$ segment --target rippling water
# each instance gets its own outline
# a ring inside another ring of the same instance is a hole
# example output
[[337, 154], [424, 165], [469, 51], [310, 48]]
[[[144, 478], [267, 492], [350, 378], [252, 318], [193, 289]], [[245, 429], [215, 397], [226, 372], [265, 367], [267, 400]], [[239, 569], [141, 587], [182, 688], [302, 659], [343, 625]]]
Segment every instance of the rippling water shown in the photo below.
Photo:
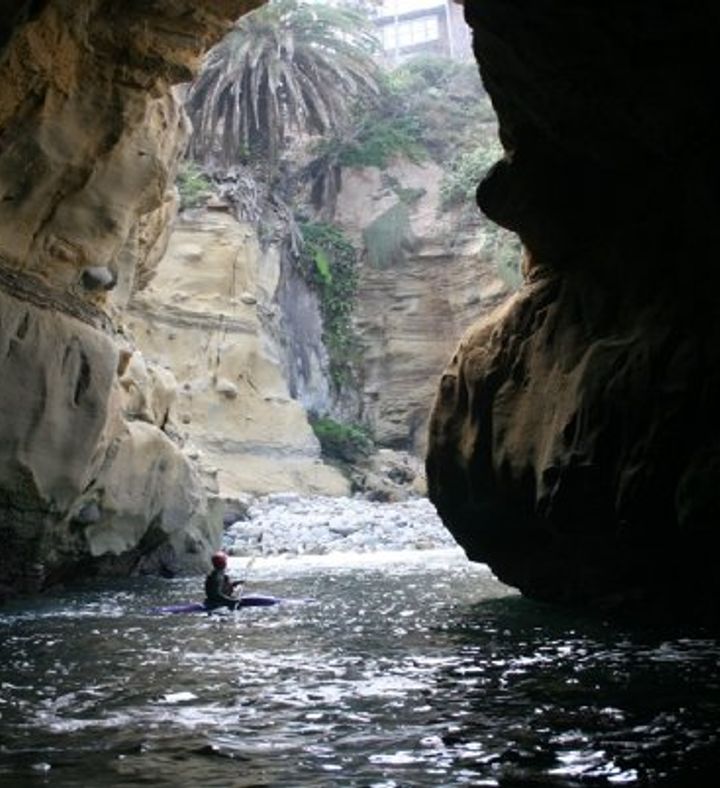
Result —
[[331, 557], [255, 563], [251, 590], [313, 600], [224, 616], [148, 614], [152, 606], [198, 599], [201, 580], [128, 581], [111, 589], [90, 589], [1, 610], [0, 619], [0, 786], [376, 786], [534, 785], [699, 784], [718, 767], [719, 649], [716, 640], [590, 623], [525, 600], [453, 551], [358, 557], [339, 567]]

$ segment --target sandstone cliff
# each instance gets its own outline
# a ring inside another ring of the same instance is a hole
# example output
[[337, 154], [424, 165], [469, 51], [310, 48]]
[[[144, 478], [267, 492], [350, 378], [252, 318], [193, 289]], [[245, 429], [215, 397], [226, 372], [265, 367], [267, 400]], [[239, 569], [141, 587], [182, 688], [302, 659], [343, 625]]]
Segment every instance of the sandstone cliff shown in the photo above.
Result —
[[[150, 285], [133, 296], [125, 322], [126, 332], [147, 360], [170, 371], [178, 380], [177, 398], [169, 410], [170, 429], [181, 437], [187, 455], [200, 461], [208, 488], [226, 498], [240, 494], [293, 490], [306, 494], [348, 494], [349, 486], [339, 472], [321, 461], [318, 444], [308, 423], [308, 412], [325, 413], [370, 425], [378, 445], [422, 455], [438, 369], [477, 310], [489, 311], [510, 292], [494, 268], [488, 223], [439, 208], [442, 170], [430, 161], [419, 165], [400, 158], [385, 170], [369, 167], [345, 170], [333, 220], [362, 253], [354, 325], [361, 350], [355, 362], [361, 389], [336, 394], [330, 381], [318, 297], [287, 259], [281, 259], [277, 245], [259, 246], [256, 224], [237, 221], [224, 201], [211, 197], [207, 208], [185, 211], [174, 225], [167, 251]], [[386, 267], [378, 267], [363, 251], [363, 231], [398, 201], [397, 192], [416, 191], [418, 196], [408, 208], [412, 243]], [[385, 465], [399, 462], [411, 478], [416, 475], [415, 463], [385, 452], [353, 473], [355, 483], [391, 497], [404, 493], [388, 481]]]
[[430, 160], [420, 164], [399, 160], [383, 171], [377, 168], [347, 169], [344, 174], [334, 219], [362, 249], [363, 230], [399, 202], [398, 192], [418, 195], [407, 208], [409, 222], [407, 244], [387, 266], [375, 265], [367, 254], [363, 256], [356, 308], [356, 325], [361, 344], [361, 416], [370, 425], [379, 445], [424, 454], [428, 419], [440, 369], [465, 328], [477, 314], [490, 311], [509, 294], [510, 288], [500, 277], [493, 261], [488, 223], [467, 215], [459, 217], [457, 211], [441, 211], [439, 191], [443, 170]]
[[[277, 248], [261, 250], [254, 225], [237, 222], [227, 211], [218, 210], [191, 211], [176, 223], [166, 253], [151, 284], [132, 299], [126, 325], [146, 358], [169, 369], [178, 380], [178, 395], [169, 415], [186, 445], [186, 453], [201, 460], [211, 487], [224, 496], [290, 490], [311, 494], [343, 495], [349, 492], [348, 483], [337, 470], [321, 462], [319, 445], [309, 425], [303, 403], [289, 394], [289, 379], [279, 338], [283, 320], [278, 303], [282, 274]], [[319, 321], [317, 306], [308, 302], [301, 319]], [[296, 283], [295, 302], [309, 295]], [[300, 323], [291, 324], [300, 335]]]
[[163, 252], [167, 219], [172, 207], [171, 178], [185, 135], [183, 114], [170, 86], [191, 76], [200, 55], [237, 15], [257, 4], [246, 1], [199, 4], [174, 0], [117, 4], [100, 0], [49, 0], [16, 8], [13, 17], [3, 13], [0, 68], [0, 254], [2, 373], [0, 428], [0, 534], [4, 547], [0, 564], [0, 586], [36, 588], [59, 579], [82, 564], [86, 569], [116, 571], [140, 569], [151, 552], [170, 572], [183, 562], [199, 561], [217, 538], [209, 521], [202, 487], [185, 459], [155, 423], [132, 423], [118, 372], [124, 369], [111, 322], [138, 282], [146, 279]]

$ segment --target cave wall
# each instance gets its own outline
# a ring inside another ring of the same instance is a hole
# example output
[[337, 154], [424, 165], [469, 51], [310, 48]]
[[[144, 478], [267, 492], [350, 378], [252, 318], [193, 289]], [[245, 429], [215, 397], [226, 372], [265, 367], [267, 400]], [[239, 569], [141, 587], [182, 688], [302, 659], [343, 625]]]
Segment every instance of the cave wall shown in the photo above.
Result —
[[432, 417], [427, 463], [430, 493], [443, 518], [472, 558], [488, 562], [501, 578], [536, 598], [615, 607], [718, 618], [719, 589], [715, 565], [720, 539], [720, 431], [718, 421], [720, 319], [715, 271], [720, 193], [716, 157], [719, 94], [713, 65], [720, 15], [713, 3], [596, 3], [585, 0], [468, 0], [464, 6], [483, 80], [497, 110], [505, 156], [478, 186], [478, 204], [489, 217], [519, 234], [527, 251], [527, 278], [522, 290], [496, 313], [473, 326], [460, 343], [441, 380]]
[[112, 277], [133, 280], [148, 263], [147, 255], [123, 253], [145, 234], [146, 247], [153, 246], [153, 233], [146, 232], [153, 213], [164, 208], [178, 155], [185, 142], [186, 119], [170, 85], [191, 79], [201, 55], [236, 16], [258, 4], [250, 1], [193, 3], [174, 0], [117, 3], [99, 0], [55, 0], [45, 3], [16, 28], [3, 50], [0, 62], [0, 174], [0, 230], [3, 264], [44, 278], [53, 285], [87, 298], [89, 288], [104, 289], [81, 277], [85, 267], [107, 267]]
[[127, 377], [128, 343], [117, 331], [122, 310], [133, 292], [150, 280], [167, 242], [167, 228], [174, 211], [173, 173], [187, 134], [186, 120], [171, 85], [191, 79], [201, 56], [236, 17], [259, 4], [250, 0], [115, 2], [108, 0], [38, 0], [25, 3], [0, 3], [0, 345], [2, 349], [0, 409], [0, 597], [19, 589], [34, 590], [85, 568], [124, 572], [152, 565], [172, 569], [183, 563], [199, 565], [219, 536], [202, 487], [191, 466], [163, 431], [164, 414], [136, 413], [123, 378]]

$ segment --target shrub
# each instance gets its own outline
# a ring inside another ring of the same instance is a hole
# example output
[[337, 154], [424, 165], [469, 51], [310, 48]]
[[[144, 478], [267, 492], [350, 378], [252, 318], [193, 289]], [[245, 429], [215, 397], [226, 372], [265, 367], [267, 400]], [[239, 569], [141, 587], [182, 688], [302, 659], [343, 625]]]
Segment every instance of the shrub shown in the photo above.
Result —
[[311, 416], [310, 422], [314, 432], [320, 443], [323, 457], [345, 463], [356, 463], [365, 458], [372, 452], [374, 444], [369, 432], [365, 427], [355, 424], [343, 424], [330, 418]]
[[[462, 64], [449, 58], [435, 55], [418, 55], [409, 59], [395, 69], [388, 77], [388, 83], [391, 88], [400, 93], [417, 93], [417, 91], [443, 87], [453, 77], [467, 68], [466, 64]], [[474, 71], [478, 71], [474, 63], [470, 66]]]
[[441, 208], [446, 209], [458, 204], [473, 201], [478, 184], [489, 167], [503, 154], [497, 141], [490, 144], [481, 145], [460, 154], [451, 162], [449, 170], [444, 174], [440, 188]]
[[368, 262], [375, 267], [384, 268], [402, 261], [406, 250], [411, 249], [413, 245], [413, 240], [408, 207], [404, 201], [400, 200], [375, 219], [368, 227], [363, 230], [363, 239], [367, 253]]
[[497, 227], [491, 240], [491, 256], [499, 276], [511, 289], [516, 290], [522, 283], [523, 278], [521, 273], [522, 247], [518, 236], [513, 232]]
[[357, 111], [357, 117], [351, 132], [334, 136], [319, 143], [315, 148], [315, 153], [318, 159], [324, 157], [341, 166], [354, 167], [365, 167], [374, 166], [384, 170], [395, 157], [402, 156], [416, 162], [422, 161], [426, 156], [425, 149], [419, 140], [422, 135], [420, 122], [414, 114], [387, 115], [381, 106], [368, 107], [364, 105]]
[[180, 199], [180, 210], [201, 207], [213, 193], [213, 185], [211, 180], [195, 162], [186, 160], [179, 164], [176, 180], [176, 184]]
[[370, 116], [361, 126], [356, 140], [345, 145], [339, 156], [339, 163], [344, 166], [360, 167], [367, 166], [375, 166], [384, 170], [395, 156], [402, 156], [416, 162], [422, 161], [426, 153], [418, 140], [421, 134], [419, 121], [415, 116], [409, 116], [384, 118]]
[[397, 111], [414, 116], [418, 119], [419, 134], [417, 140], [433, 160], [444, 165], [449, 158], [478, 144], [478, 139], [487, 136], [489, 126], [494, 127], [495, 121], [490, 102], [481, 84], [476, 63], [462, 63], [436, 56], [420, 56], [406, 61], [386, 77], [386, 87], [393, 95], [391, 106]]

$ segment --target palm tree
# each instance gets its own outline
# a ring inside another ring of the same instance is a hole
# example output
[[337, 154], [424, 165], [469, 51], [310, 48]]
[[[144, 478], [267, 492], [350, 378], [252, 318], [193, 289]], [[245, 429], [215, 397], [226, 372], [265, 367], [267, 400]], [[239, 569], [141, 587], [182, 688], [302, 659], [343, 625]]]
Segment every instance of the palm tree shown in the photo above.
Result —
[[227, 36], [210, 52], [198, 78], [189, 90], [187, 106], [194, 128], [190, 152], [197, 161], [227, 165], [238, 162], [249, 152], [258, 152], [274, 165], [287, 131], [292, 128], [310, 133], [323, 133], [337, 129], [347, 116], [350, 103], [360, 95], [377, 92], [376, 67], [372, 59], [378, 45], [369, 23], [363, 15], [346, 7], [313, 4], [299, 0], [272, 0], [267, 5], [242, 17]]

